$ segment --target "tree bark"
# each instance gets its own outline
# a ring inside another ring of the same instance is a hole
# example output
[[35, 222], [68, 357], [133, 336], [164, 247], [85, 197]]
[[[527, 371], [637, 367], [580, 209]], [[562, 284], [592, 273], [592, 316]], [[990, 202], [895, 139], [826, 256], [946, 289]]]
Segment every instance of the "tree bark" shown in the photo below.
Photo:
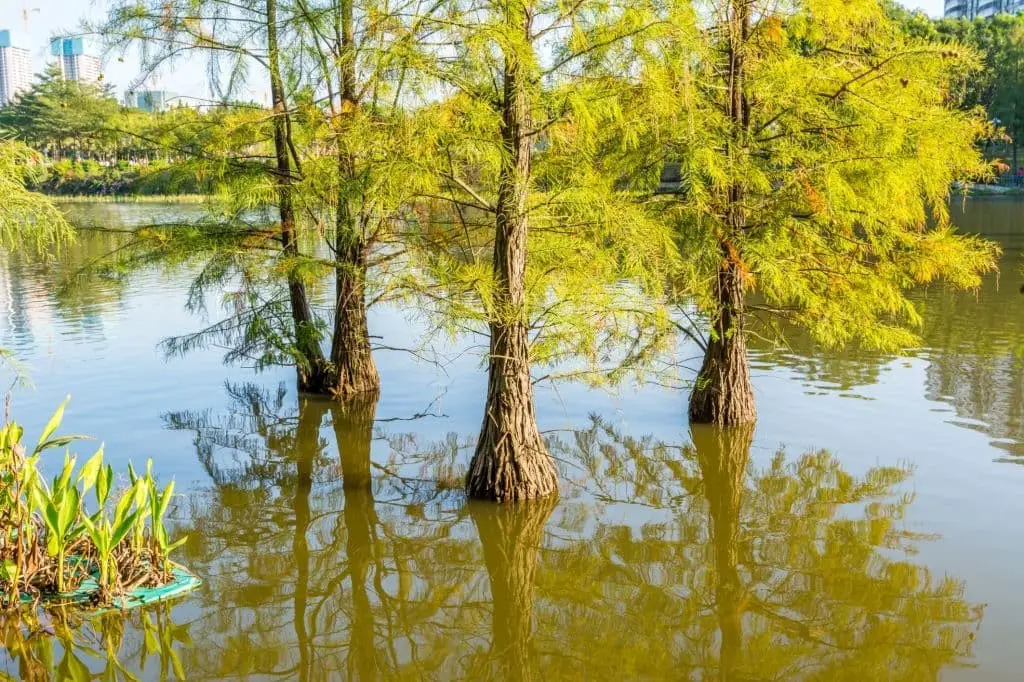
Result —
[[[338, 190], [336, 214], [335, 265], [336, 280], [335, 319], [331, 345], [332, 393], [341, 400], [360, 393], [375, 393], [379, 390], [380, 378], [373, 358], [368, 329], [365, 286], [367, 275], [367, 248], [362, 222], [355, 215], [346, 191], [356, 176], [355, 162], [342, 135], [338, 134]], [[339, 51], [338, 56], [340, 106], [337, 115], [343, 119], [337, 122], [341, 127], [359, 105], [357, 101], [354, 22], [352, 0], [341, 0], [335, 7], [336, 29]]]
[[[280, 220], [280, 238], [284, 255], [289, 259], [299, 258], [292, 184], [293, 176], [289, 147], [290, 127], [289, 115], [281, 73], [278, 40], [277, 0], [266, 0], [267, 41], [274, 128], [276, 167], [276, 179]], [[288, 273], [289, 298], [294, 328], [295, 344], [298, 357], [296, 365], [299, 392], [324, 393], [327, 364], [319, 342], [319, 337], [304, 283], [293, 271]]]
[[[709, 423], [724, 426], [748, 423], [756, 420], [756, 407], [749, 374], [749, 365], [744, 333], [744, 272], [740, 255], [728, 238], [720, 238], [721, 260], [717, 277], [717, 309], [704, 359], [690, 397], [689, 418], [692, 423]], [[735, 0], [730, 3], [727, 81], [728, 89], [727, 112], [732, 123], [732, 137], [727, 142], [727, 154], [745, 154], [750, 121], [750, 106], [745, 91], [746, 67], [745, 53], [750, 34], [751, 12], [749, 0]], [[725, 228], [729, 235], [738, 240], [746, 229], [745, 190], [741, 179], [735, 179], [725, 194]]]
[[492, 617], [492, 640], [490, 662], [498, 668], [492, 675], [478, 674], [476, 678], [524, 681], [534, 678], [532, 642], [533, 597], [539, 550], [542, 544], [544, 527], [556, 503], [556, 498], [550, 497], [511, 507], [471, 504], [469, 509], [480, 538], [489, 580], [493, 606]]
[[374, 554], [375, 530], [378, 521], [374, 506], [370, 460], [374, 421], [378, 396], [374, 393], [365, 393], [333, 406], [332, 420], [341, 462], [344, 494], [344, 520], [348, 535], [346, 549], [351, 578], [353, 615], [351, 621], [352, 633], [346, 665], [348, 680], [371, 680], [377, 678], [377, 667], [373, 611], [368, 588], [369, 570]]
[[[531, 160], [530, 107], [527, 77], [521, 60], [506, 53], [504, 60], [504, 79], [501, 134], [503, 146], [503, 158], [496, 207], [496, 228], [493, 258], [493, 270], [496, 287], [489, 325], [490, 337], [487, 398], [481, 432], [467, 478], [467, 492], [471, 497], [511, 502], [543, 497], [557, 492], [557, 473], [538, 429], [534, 410], [528, 334], [525, 309], [525, 274], [528, 224], [526, 210]], [[520, 5], [508, 11], [509, 28], [531, 38], [531, 14], [527, 7]]]
[[336, 288], [335, 317], [331, 348], [332, 384], [331, 391], [337, 398], [346, 399], [359, 393], [375, 394], [379, 391], [380, 379], [373, 357], [369, 334], [365, 294], [365, 285], [367, 273], [365, 244], [360, 231], [347, 216], [349, 208], [341, 206], [343, 201], [339, 196], [339, 215], [336, 239]]
[[746, 472], [753, 435], [753, 425], [747, 425], [729, 429], [701, 426], [691, 427], [691, 437], [698, 456], [698, 461], [708, 503], [709, 524], [713, 546], [715, 585], [715, 610], [720, 633], [718, 679], [723, 681], [743, 679], [743, 675], [736, 675], [742, 664], [743, 619], [745, 599], [739, 570], [741, 551], [740, 545], [741, 533], [740, 520]]
[[725, 255], [718, 274], [718, 299], [719, 313], [707, 345], [703, 362], [690, 397], [689, 418], [691, 423], [707, 423], [723, 426], [729, 426], [750, 423], [756, 420], [756, 406], [750, 377], [748, 357], [744, 333], [743, 277], [738, 265]]

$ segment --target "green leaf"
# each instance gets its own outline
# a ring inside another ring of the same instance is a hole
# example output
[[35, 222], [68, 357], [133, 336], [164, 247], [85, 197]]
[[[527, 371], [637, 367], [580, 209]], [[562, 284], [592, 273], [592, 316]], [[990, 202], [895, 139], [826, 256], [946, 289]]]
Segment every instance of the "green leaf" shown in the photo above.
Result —
[[112, 468], [109, 464], [97, 475], [96, 488], [96, 495], [98, 503], [101, 508], [105, 507], [110, 494], [113, 478], [113, 472]]
[[62, 420], [65, 408], [70, 400], [69, 394], [54, 413], [44, 428], [38, 442], [36, 453], [45, 448], [46, 442], [59, 426]]
[[115, 526], [111, 537], [110, 544], [111, 548], [116, 547], [132, 528], [137, 521], [141, 513], [140, 510], [136, 510], [126, 518], [122, 520]]
[[66, 452], [63, 468], [58, 477], [55, 477], [53, 484], [53, 495], [60, 496], [69, 486], [74, 466], [77, 458]]
[[114, 520], [115, 524], [125, 517], [128, 511], [131, 507], [135, 496], [133, 490], [127, 490], [122, 496], [115, 507], [114, 516]]
[[68, 435], [53, 438], [47, 441], [40, 446], [36, 448], [34, 454], [39, 454], [45, 450], [62, 448], [77, 440], [89, 440], [89, 436], [79, 435]]
[[174, 490], [175, 482], [171, 481], [165, 489], [160, 499], [158, 511], [154, 516], [162, 521], [170, 502]]
[[102, 444], [97, 451], [83, 466], [78, 477], [78, 482], [83, 483], [83, 493], [87, 492], [95, 485], [103, 463], [104, 451]]
[[48, 550], [51, 556], [56, 555], [61, 537], [60, 528], [60, 516], [57, 509], [53, 503], [49, 502], [45, 507], [43, 516], [48, 530]]
[[140, 479], [136, 479], [133, 486], [134, 494], [134, 504], [140, 509], [146, 508], [146, 512], [148, 515], [149, 510], [146, 504], [148, 496], [148, 489], [144, 482]]
[[187, 541], [189, 536], [186, 535], [174, 542], [168, 545], [166, 549], [166, 553], [169, 554], [176, 549], [184, 545]]

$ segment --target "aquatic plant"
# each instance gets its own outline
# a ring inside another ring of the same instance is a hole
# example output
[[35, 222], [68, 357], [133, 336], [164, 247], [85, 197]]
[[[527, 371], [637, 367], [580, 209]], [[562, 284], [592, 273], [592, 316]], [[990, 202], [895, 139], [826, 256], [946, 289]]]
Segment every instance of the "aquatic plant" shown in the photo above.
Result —
[[[0, 609], [13, 609], [27, 603], [86, 603], [97, 606], [108, 605], [139, 587], [159, 587], [175, 579], [170, 554], [185, 542], [185, 538], [171, 540], [164, 519], [174, 492], [173, 481], [160, 491], [152, 472], [152, 461], [148, 462], [145, 476], [139, 477], [129, 465], [130, 486], [115, 491], [114, 470], [105, 461], [102, 447], [76, 471], [76, 457], [66, 451], [61, 471], [48, 483], [40, 471], [43, 458], [52, 450], [63, 449], [81, 436], [54, 436], [62, 419], [66, 400], [49, 421], [30, 455], [22, 441], [25, 430], [17, 423], [9, 420], [0, 430], [0, 537]], [[86, 497], [94, 490], [95, 507], [88, 511]]]

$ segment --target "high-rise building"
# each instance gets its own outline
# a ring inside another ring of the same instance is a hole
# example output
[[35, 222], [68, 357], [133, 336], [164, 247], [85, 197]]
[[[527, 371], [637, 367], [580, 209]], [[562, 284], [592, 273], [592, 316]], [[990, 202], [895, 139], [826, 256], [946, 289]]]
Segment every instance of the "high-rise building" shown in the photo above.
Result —
[[1024, 0], [945, 0], [944, 13], [945, 18], [960, 18], [973, 19], [979, 17], [986, 18], [1005, 13], [1012, 14], [1024, 11]]
[[55, 38], [51, 43], [51, 54], [56, 57], [64, 80], [71, 80], [86, 83], [95, 83], [99, 81], [101, 70], [100, 59], [92, 55], [86, 54], [83, 37]]
[[30, 52], [26, 49], [13, 46], [11, 41], [10, 32], [6, 30], [0, 30], [0, 107], [5, 106], [13, 101], [18, 94], [28, 89], [32, 80], [32, 62]]
[[165, 111], [179, 102], [180, 98], [170, 92], [162, 90], [141, 90], [139, 91], [126, 91], [123, 100], [125, 106], [142, 110], [151, 113]]

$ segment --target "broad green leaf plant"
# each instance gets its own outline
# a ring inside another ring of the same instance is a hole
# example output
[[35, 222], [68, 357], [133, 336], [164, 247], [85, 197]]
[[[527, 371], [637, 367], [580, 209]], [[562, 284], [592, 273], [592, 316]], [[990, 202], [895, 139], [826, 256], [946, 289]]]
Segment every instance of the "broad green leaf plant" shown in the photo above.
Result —
[[[16, 609], [28, 602], [69, 603], [76, 592], [95, 584], [89, 603], [105, 605], [139, 587], [155, 587], [173, 580], [175, 570], [169, 554], [183, 544], [186, 538], [172, 539], [164, 520], [174, 494], [173, 481], [161, 490], [153, 476], [151, 460], [141, 478], [129, 465], [130, 485], [119, 491], [112, 466], [105, 462], [102, 447], [76, 470], [77, 459], [65, 448], [82, 437], [57, 435], [67, 400], [56, 410], [30, 453], [22, 442], [24, 429], [13, 421], [0, 428], [0, 529], [0, 610]], [[44, 459], [54, 450], [65, 449], [64, 461], [59, 473], [49, 482], [40, 474]], [[86, 501], [91, 490], [94, 494], [95, 504]]]

